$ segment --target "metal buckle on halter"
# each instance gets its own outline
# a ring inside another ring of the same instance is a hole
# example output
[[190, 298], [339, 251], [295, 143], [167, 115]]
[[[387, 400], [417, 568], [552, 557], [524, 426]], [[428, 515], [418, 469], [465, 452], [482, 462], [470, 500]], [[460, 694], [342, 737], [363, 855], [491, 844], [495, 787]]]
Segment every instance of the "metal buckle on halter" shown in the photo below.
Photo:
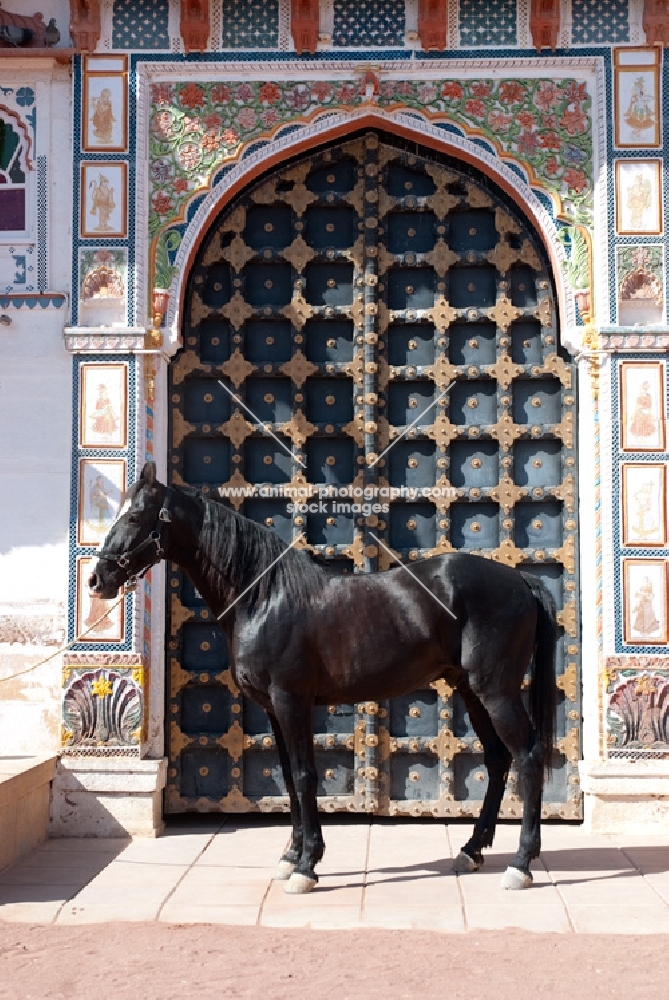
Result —
[[159, 512], [158, 519], [163, 522], [171, 523], [171, 517], [168, 508], [164, 506], [162, 506]]

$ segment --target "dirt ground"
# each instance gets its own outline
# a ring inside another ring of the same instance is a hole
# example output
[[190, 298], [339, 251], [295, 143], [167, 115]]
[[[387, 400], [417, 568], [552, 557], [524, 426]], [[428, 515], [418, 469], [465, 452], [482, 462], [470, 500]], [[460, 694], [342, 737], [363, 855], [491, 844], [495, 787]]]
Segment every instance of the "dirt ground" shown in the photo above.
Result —
[[646, 1000], [667, 1000], [669, 963], [667, 936], [535, 935], [516, 930], [449, 935], [420, 931], [322, 931], [192, 925], [114, 923], [71, 927], [32, 926], [0, 923], [0, 997], [21, 1000], [205, 1000], [224, 997], [281, 998], [304, 1000], [382, 998], [389, 1000], [445, 998], [452, 1000], [528, 1000], [539, 995], [551, 998], [600, 998], [641, 996]]

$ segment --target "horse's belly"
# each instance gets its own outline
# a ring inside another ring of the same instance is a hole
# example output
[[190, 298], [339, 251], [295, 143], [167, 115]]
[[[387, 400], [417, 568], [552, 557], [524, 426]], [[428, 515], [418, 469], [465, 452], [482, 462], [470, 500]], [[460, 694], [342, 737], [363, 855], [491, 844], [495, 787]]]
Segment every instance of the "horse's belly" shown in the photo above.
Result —
[[349, 703], [360, 700], [380, 700], [411, 692], [427, 685], [432, 681], [442, 676], [449, 665], [445, 662], [443, 649], [430, 641], [410, 650], [386, 648], [352, 650], [350, 655], [324, 657], [321, 686], [317, 696], [317, 703]]

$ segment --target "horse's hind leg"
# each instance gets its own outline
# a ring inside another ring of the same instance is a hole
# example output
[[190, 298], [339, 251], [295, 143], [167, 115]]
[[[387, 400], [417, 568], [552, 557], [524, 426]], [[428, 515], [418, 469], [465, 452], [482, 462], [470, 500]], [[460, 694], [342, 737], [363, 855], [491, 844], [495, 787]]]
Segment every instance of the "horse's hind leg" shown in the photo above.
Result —
[[298, 805], [303, 839], [301, 855], [286, 885], [286, 893], [305, 893], [314, 888], [318, 880], [314, 867], [324, 854], [324, 845], [317, 807], [317, 778], [313, 742], [313, 705], [283, 691], [271, 691], [272, 708], [284, 739]]
[[489, 716], [481, 702], [468, 687], [459, 687], [458, 691], [466, 706], [470, 721], [483, 747], [485, 764], [488, 774], [488, 784], [481, 810], [471, 837], [461, 850], [453, 865], [454, 872], [462, 873], [477, 870], [483, 863], [482, 849], [492, 846], [498, 814], [505, 788], [511, 759], [511, 754], [495, 731]]
[[538, 740], [519, 694], [510, 697], [482, 698], [491, 720], [498, 734], [512, 754], [519, 774], [523, 797], [523, 814], [518, 852], [502, 877], [502, 889], [524, 889], [532, 883], [532, 877], [529, 867], [531, 861], [540, 855], [540, 834], [541, 802], [542, 796], [544, 748]]
[[292, 830], [290, 845], [282, 855], [274, 877], [278, 880], [288, 880], [301, 857], [303, 846], [303, 834], [300, 809], [292, 774], [288, 752], [281, 728], [276, 718], [271, 713], [269, 716], [274, 734], [283, 775], [290, 802], [290, 807]]

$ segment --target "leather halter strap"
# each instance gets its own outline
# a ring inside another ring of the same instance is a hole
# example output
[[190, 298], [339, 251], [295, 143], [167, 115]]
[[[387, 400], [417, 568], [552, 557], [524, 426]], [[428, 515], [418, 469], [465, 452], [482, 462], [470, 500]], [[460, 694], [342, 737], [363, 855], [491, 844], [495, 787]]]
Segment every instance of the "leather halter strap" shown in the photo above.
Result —
[[122, 569], [126, 569], [140, 556], [147, 552], [152, 550], [152, 558], [142, 569], [135, 573], [130, 573], [129, 580], [141, 579], [156, 564], [165, 556], [165, 552], [163, 536], [164, 525], [171, 523], [170, 504], [173, 492], [172, 487], [166, 487], [162, 505], [159, 511], [156, 526], [147, 538], [134, 548], [125, 553], [118, 554], [111, 552], [102, 551], [98, 553], [97, 559], [115, 563]]

